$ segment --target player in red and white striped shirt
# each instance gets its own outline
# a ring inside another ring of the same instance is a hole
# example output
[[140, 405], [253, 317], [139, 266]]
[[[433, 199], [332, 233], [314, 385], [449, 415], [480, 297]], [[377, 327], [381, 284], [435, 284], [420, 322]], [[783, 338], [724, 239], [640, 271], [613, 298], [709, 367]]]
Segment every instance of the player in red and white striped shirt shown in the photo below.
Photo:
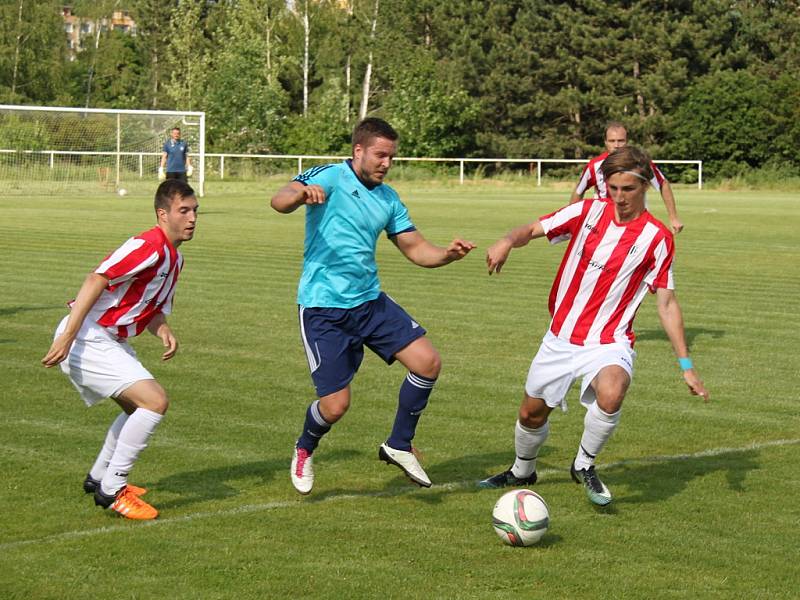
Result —
[[199, 205], [192, 187], [178, 180], [167, 180], [159, 186], [154, 201], [157, 226], [131, 238], [101, 262], [95, 271], [88, 275], [75, 300], [70, 303], [70, 313], [58, 326], [54, 341], [42, 362], [45, 367], [60, 365], [87, 404], [92, 405], [107, 397], [113, 398], [123, 409], [108, 431], [104, 445], [84, 482], [84, 491], [94, 494], [96, 505], [112, 509], [128, 518], [151, 519], [157, 516], [157, 510], [139, 498], [146, 490], [127, 484], [128, 474], [168, 407], [168, 398], [163, 388], [141, 364], [126, 339], [148, 330], [162, 340], [165, 350], [162, 359], [169, 360], [177, 353], [178, 343], [165, 318], [171, 312], [173, 295], [183, 261], [178, 249], [181, 243], [193, 239]]
[[[571, 203], [580, 202], [588, 189], [595, 188], [594, 198], [607, 198], [608, 194], [602, 170], [602, 164], [609, 155], [617, 149], [627, 146], [628, 141], [625, 126], [618, 122], [612, 122], [607, 125], [605, 133], [605, 140], [606, 152], [590, 160], [584, 169], [570, 200]], [[650, 165], [653, 174], [650, 180], [651, 186], [661, 193], [668, 215], [673, 234], [680, 233], [684, 226], [678, 217], [674, 196], [670, 185], [662, 173], [651, 160]]]
[[550, 292], [549, 305], [552, 320], [538, 352], [531, 365], [515, 431], [516, 460], [510, 469], [480, 482], [479, 486], [492, 488], [534, 484], [537, 478], [535, 467], [538, 450], [549, 435], [548, 416], [557, 405], [566, 410], [565, 396], [575, 380], [582, 379], [580, 400], [587, 408], [582, 439], [570, 472], [575, 481], [584, 485], [590, 501], [601, 506], [611, 502], [612, 496], [595, 472], [594, 460], [619, 423], [622, 403], [631, 380], [635, 355], [632, 321], [647, 291], [656, 294], [660, 320], [676, 354], [690, 392], [707, 400], [709, 395], [689, 359], [681, 311], [673, 290], [672, 265], [674, 250], [672, 233], [645, 209], [645, 195], [652, 173], [648, 156], [637, 148], [625, 147], [612, 153], [602, 166], [610, 197], [573, 203], [531, 224], [518, 227], [487, 250], [488, 273], [500, 272], [512, 249], [524, 246], [532, 240], [545, 236], [553, 243], [570, 241]]

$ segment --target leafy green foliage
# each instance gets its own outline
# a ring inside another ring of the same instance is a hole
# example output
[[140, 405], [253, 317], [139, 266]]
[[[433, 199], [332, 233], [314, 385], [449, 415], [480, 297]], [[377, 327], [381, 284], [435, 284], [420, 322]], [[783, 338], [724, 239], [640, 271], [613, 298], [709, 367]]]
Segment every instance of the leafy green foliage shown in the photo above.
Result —
[[433, 61], [423, 57], [407, 69], [394, 71], [390, 77], [393, 91], [383, 104], [382, 110], [401, 136], [402, 155], [437, 157], [462, 156], [471, 150], [471, 145], [479, 117], [479, 104], [462, 89], [453, 89], [446, 77], [442, 77]]
[[670, 148], [676, 154], [693, 158], [702, 157], [712, 175], [718, 177], [732, 177], [763, 165], [796, 161], [796, 150], [800, 141], [800, 128], [797, 123], [799, 112], [800, 85], [795, 77], [785, 76], [775, 80], [746, 71], [721, 71], [701, 78], [689, 89], [685, 100], [676, 111], [671, 135]]
[[[346, 145], [362, 100], [364, 73], [371, 60], [368, 112], [390, 119], [403, 136], [401, 152], [410, 155], [587, 158], [602, 149], [604, 126], [609, 120], [623, 120], [633, 142], [645, 146], [654, 156], [708, 160], [707, 175], [730, 176], [745, 169], [797, 161], [797, 90], [789, 75], [800, 70], [800, 15], [796, 0], [694, 0], [605, 2], [601, 0], [510, 0], [502, 3], [477, 0], [380, 0], [375, 38], [370, 36], [375, 0], [308, 0], [308, 4], [281, 0], [130, 0], [129, 12], [138, 25], [135, 37], [107, 31], [68, 63], [57, 3], [0, 0], [0, 101], [126, 108], [174, 108], [207, 112], [209, 151], [339, 153]], [[76, 1], [74, 14], [97, 19], [120, 7], [112, 0]], [[309, 68], [307, 85], [304, 78], [305, 31], [302, 20], [307, 5], [309, 17]], [[712, 98], [714, 82], [743, 102]], [[737, 85], [727, 73], [742, 73]]]

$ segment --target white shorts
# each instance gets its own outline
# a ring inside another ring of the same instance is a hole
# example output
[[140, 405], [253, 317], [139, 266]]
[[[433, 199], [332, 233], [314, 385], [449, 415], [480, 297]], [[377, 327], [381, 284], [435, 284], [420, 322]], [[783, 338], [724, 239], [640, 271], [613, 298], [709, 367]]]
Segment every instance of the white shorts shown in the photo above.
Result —
[[587, 407], [596, 401], [595, 393], [590, 384], [601, 369], [612, 364], [624, 368], [632, 380], [633, 374], [633, 365], [636, 354], [630, 346], [619, 342], [592, 346], [580, 346], [561, 339], [548, 330], [536, 355], [531, 363], [525, 387], [528, 396], [543, 399], [549, 407], [554, 408], [560, 405], [563, 411], [567, 411], [566, 396], [574, 381], [582, 376], [580, 402]]
[[[113, 335], [105, 328], [87, 318], [77, 336], [68, 356], [60, 365], [61, 370], [66, 374], [87, 405], [91, 406], [108, 397], [115, 398], [126, 389], [138, 381], [155, 378], [140, 363], [134, 350], [126, 340]], [[64, 317], [55, 332], [55, 338], [64, 330], [68, 317]]]

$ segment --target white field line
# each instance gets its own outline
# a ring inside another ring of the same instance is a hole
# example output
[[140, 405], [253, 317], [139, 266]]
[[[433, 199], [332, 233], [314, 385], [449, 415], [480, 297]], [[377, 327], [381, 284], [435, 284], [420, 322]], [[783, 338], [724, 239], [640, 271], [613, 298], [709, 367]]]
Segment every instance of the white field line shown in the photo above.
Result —
[[[300, 506], [302, 502], [299, 498], [291, 501], [281, 501], [244, 505], [224, 510], [193, 513], [176, 517], [159, 518], [151, 521], [143, 521], [133, 526], [128, 522], [99, 528], [69, 531], [31, 539], [8, 542], [0, 544], [0, 551], [7, 551], [31, 545], [44, 544], [118, 532], [132, 532], [144, 527], [160, 527], [205, 519], [262, 512]], [[763, 442], [755, 442], [742, 447], [725, 447], [705, 450], [690, 454], [660, 455], [623, 460], [602, 465], [604, 470], [626, 466], [688, 460], [692, 459], [742, 453], [754, 450], [800, 444], [800, 439], [781, 439]], [[419, 493], [418, 488], [409, 488], [409, 492], [388, 491], [330, 495], [314, 502], [323, 503], [389, 496], [404, 495], [408, 493]], [[432, 489], [436, 491], [466, 489], [476, 485], [476, 479], [434, 485]], [[539, 475], [562, 474], [564, 469], [540, 469]]]

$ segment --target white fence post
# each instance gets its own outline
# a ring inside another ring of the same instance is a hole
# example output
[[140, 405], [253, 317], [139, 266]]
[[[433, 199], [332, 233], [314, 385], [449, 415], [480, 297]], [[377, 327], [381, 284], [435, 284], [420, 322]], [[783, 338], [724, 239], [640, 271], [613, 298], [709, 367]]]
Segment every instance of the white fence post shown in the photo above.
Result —
[[224, 181], [224, 162], [225, 156], [221, 154], [220, 159], [220, 163], [219, 167], [220, 173], [220, 179]]
[[464, 181], [464, 162], [463, 160], [459, 160], [460, 170], [460, 184], [463, 185]]

